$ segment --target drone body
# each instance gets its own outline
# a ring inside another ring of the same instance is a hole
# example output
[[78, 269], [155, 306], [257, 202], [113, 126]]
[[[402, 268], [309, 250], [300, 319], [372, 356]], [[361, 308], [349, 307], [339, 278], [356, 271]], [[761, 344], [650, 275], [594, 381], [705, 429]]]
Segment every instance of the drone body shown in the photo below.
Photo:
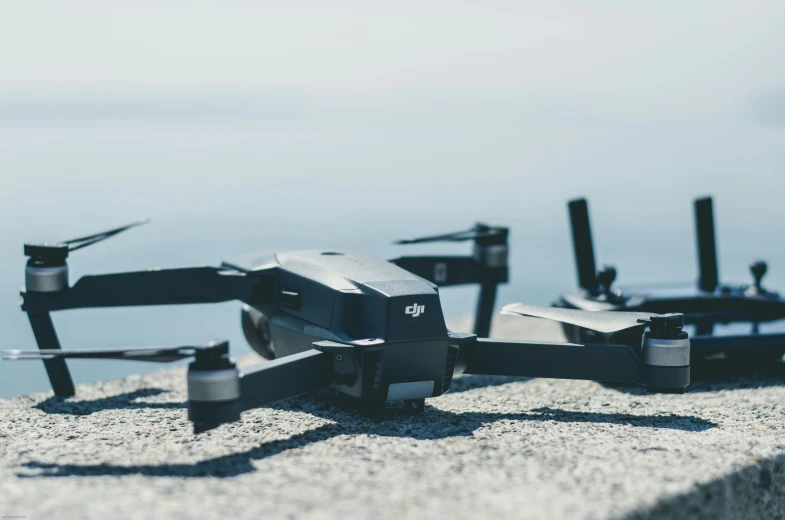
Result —
[[[562, 295], [554, 305], [566, 308], [593, 311], [656, 312], [675, 312], [684, 314], [685, 322], [695, 328], [691, 336], [693, 363], [726, 358], [753, 360], [760, 358], [772, 361], [785, 354], [785, 334], [758, 334], [759, 323], [785, 318], [785, 300], [777, 293], [764, 288], [761, 283], [767, 267], [765, 262], [757, 261], [750, 265], [754, 283], [733, 285], [720, 283], [718, 272], [712, 198], [699, 198], [694, 202], [699, 272], [697, 283], [691, 286], [675, 284], [636, 288], [632, 290], [611, 288], [617, 273], [614, 267], [606, 266], [597, 271], [586, 199], [575, 199], [568, 204], [579, 287], [576, 291]], [[731, 336], [718, 334], [717, 324], [750, 323], [750, 333]], [[589, 341], [593, 334], [566, 326], [565, 331], [571, 339]]]
[[[598, 313], [512, 304], [505, 307], [505, 313], [553, 319], [597, 332], [602, 340], [583, 344], [493, 340], [473, 334], [449, 332], [445, 323], [437, 284], [427, 279], [429, 273], [445, 285], [478, 282], [487, 286], [506, 278], [506, 254], [499, 255], [500, 236], [486, 227], [471, 230], [475, 245], [473, 257], [406, 257], [388, 261], [348, 252], [316, 250], [255, 254], [214, 267], [199, 267], [84, 276], [71, 286], [67, 278], [68, 247], [28, 244], [27, 290], [23, 294], [22, 308], [29, 316], [40, 351], [7, 351], [6, 359], [43, 359], [57, 396], [74, 395], [65, 358], [100, 358], [163, 361], [194, 357], [188, 372], [189, 416], [198, 432], [240, 419], [240, 412], [325, 386], [355, 398], [361, 407], [376, 414], [389, 401], [403, 401], [405, 410], [423, 412], [424, 400], [448, 392], [453, 376], [462, 373], [599, 380], [641, 384], [654, 391], [682, 392], [689, 383], [690, 340], [682, 330], [683, 316], [646, 313]], [[201, 346], [157, 347], [81, 351], [61, 349], [48, 313], [62, 309], [221, 302], [231, 300], [243, 302], [242, 327], [251, 346], [268, 361], [240, 372], [229, 356], [227, 341], [212, 342]], [[480, 306], [489, 299], [481, 292]]]
[[403, 399], [419, 399], [438, 396], [449, 388], [458, 349], [451, 350], [437, 286], [389, 262], [355, 253], [312, 250], [250, 256], [245, 262], [224, 264], [245, 272], [275, 272], [277, 290], [271, 301], [247, 305], [243, 316], [265, 317], [270, 327], [271, 349], [258, 349], [253, 329], [244, 328], [249, 341], [263, 357], [272, 352], [277, 359], [313, 349], [313, 343], [321, 341], [334, 342], [333, 350], [347, 349], [354, 352], [341, 357], [341, 368], [352, 372], [352, 383], [333, 385], [346, 394], [373, 402]]

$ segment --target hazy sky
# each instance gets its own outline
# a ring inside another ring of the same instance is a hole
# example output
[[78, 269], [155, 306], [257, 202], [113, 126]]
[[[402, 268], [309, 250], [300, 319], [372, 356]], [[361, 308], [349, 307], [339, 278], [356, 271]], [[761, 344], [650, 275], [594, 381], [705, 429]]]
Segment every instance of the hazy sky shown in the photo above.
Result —
[[121, 2], [51, 1], [5, 2], [0, 19], [0, 95], [39, 94], [227, 92], [348, 95], [411, 94], [511, 96], [554, 91], [559, 95], [586, 96], [606, 109], [614, 107], [624, 114], [658, 113], [661, 107], [704, 113], [730, 110], [785, 85], [782, 55], [785, 45], [785, 3], [780, 0], [661, 2], [626, 1], [494, 2], [263, 2], [149, 1]]

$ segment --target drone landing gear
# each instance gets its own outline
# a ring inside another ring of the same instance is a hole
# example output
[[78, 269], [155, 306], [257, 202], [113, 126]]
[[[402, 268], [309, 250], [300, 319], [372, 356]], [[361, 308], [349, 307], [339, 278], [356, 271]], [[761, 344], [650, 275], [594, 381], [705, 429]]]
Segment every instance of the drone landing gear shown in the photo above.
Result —
[[[57, 357], [52, 359], [45, 359], [43, 362], [55, 395], [63, 398], [75, 396], [75, 387], [69, 370], [66, 364], [65, 359]], [[40, 349], [48, 349], [59, 350], [61, 347], [49, 312], [29, 312], [28, 317], [37, 343]]]

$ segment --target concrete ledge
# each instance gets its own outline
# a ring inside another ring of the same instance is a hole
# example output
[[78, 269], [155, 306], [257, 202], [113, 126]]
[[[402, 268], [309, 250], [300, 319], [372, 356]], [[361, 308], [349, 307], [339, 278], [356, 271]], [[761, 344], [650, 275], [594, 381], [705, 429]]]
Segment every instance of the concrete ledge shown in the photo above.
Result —
[[[366, 419], [329, 394], [300, 397], [244, 414], [242, 421], [195, 437], [186, 418], [184, 369], [79, 387], [77, 398], [64, 401], [45, 393], [0, 400], [0, 516], [25, 516], [29, 518], [326, 518], [768, 518], [785, 517], [784, 374], [697, 383], [684, 396], [649, 394], [639, 388], [607, 386], [592, 382], [472, 376], [457, 378], [452, 393], [430, 401], [424, 416], [414, 418], [395, 413], [383, 420]], [[559, 331], [545, 322], [503, 317], [496, 322], [496, 335], [550, 339]]]

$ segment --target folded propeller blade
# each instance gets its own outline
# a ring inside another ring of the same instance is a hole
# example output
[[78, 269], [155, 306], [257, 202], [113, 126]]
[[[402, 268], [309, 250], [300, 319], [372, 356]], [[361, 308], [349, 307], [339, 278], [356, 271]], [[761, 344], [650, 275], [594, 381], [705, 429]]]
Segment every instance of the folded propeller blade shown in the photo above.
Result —
[[199, 352], [213, 349], [228, 348], [227, 341], [216, 341], [202, 345], [162, 347], [146, 347], [107, 349], [83, 349], [69, 350], [53, 349], [31, 350], [6, 350], [2, 352], [2, 358], [6, 360], [43, 360], [60, 358], [65, 359], [118, 359], [138, 361], [161, 362], [171, 362], [195, 356]]
[[517, 303], [504, 306], [501, 314], [516, 315], [547, 319], [576, 326], [605, 334], [611, 334], [637, 327], [645, 327], [651, 320], [652, 316], [658, 316], [658, 314], [651, 313], [606, 311], [587, 311], [554, 307], [543, 307]]
[[468, 230], [445, 234], [422, 237], [411, 239], [398, 240], [392, 243], [399, 245], [403, 245], [423, 243], [442, 242], [457, 242], [473, 240], [487, 236], [497, 235], [498, 231], [497, 229], [484, 224], [478, 223], [472, 228]]
[[63, 241], [63, 243], [68, 245], [68, 251], [74, 251], [80, 249], [104, 240], [132, 228], [146, 224], [150, 222], [150, 219], [143, 219], [122, 226], [98, 233], [86, 236]]

